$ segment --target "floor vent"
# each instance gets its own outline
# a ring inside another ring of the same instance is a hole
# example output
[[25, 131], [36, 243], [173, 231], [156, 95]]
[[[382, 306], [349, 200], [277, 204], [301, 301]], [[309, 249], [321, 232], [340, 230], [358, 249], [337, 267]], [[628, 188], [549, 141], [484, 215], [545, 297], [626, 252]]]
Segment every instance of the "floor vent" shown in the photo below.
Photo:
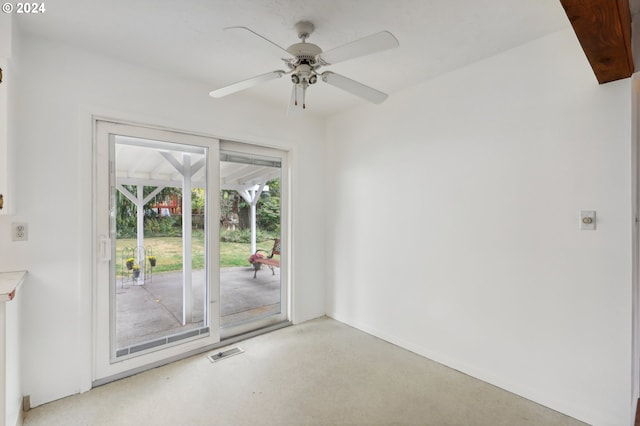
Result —
[[236, 355], [240, 354], [244, 352], [244, 350], [239, 347], [235, 347], [224, 351], [209, 355], [208, 356], [211, 362], [216, 362], [230, 357]]

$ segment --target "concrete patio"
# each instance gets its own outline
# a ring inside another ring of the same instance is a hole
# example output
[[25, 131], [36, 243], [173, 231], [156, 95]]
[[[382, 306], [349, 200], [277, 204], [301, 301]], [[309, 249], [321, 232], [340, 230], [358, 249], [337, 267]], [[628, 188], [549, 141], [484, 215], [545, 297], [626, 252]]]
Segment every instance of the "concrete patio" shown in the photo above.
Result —
[[[137, 285], [133, 280], [119, 277], [116, 282], [116, 332], [118, 348], [127, 347], [162, 337], [203, 327], [204, 300], [203, 295], [204, 270], [194, 270], [192, 278], [193, 300], [192, 320], [182, 326], [182, 272], [157, 273], [147, 277], [144, 285]], [[280, 271], [276, 267], [274, 276], [268, 268], [264, 267], [257, 273], [257, 277], [253, 279], [253, 267], [235, 267], [220, 269], [220, 324], [222, 328], [243, 323], [280, 312]]]

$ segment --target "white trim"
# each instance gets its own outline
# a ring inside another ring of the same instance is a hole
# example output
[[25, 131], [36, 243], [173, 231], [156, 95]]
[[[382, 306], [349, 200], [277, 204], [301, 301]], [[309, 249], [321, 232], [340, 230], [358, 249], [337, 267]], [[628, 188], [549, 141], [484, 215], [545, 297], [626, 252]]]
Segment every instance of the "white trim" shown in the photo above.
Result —
[[631, 121], [632, 125], [631, 134], [631, 150], [630, 154], [631, 162], [631, 200], [632, 212], [631, 216], [632, 224], [632, 245], [631, 249], [632, 267], [632, 286], [631, 290], [632, 306], [632, 329], [631, 344], [632, 348], [631, 371], [632, 376], [631, 381], [631, 400], [630, 415], [631, 425], [635, 424], [635, 415], [637, 407], [637, 402], [640, 397], [640, 279], [640, 227], [638, 222], [640, 213], [640, 197], [638, 193], [640, 189], [640, 170], [638, 166], [640, 162], [640, 116], [640, 73], [634, 73], [631, 79], [632, 116]]

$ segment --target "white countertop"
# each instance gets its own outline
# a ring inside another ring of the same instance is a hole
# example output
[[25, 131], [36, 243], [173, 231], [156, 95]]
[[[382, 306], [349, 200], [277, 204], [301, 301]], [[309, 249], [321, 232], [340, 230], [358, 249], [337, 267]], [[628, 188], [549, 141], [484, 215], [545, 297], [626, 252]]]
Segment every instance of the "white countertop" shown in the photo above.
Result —
[[0, 302], [4, 302], [12, 300], [15, 296], [17, 290], [23, 282], [26, 275], [28, 271], [14, 271], [10, 272], [0, 272]]

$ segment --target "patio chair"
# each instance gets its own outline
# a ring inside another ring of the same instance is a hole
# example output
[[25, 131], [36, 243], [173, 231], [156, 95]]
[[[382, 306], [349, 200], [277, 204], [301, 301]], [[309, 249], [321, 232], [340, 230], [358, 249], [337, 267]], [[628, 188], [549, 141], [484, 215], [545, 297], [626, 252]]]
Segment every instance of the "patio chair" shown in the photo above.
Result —
[[274, 239], [274, 245], [270, 254], [268, 251], [259, 249], [255, 252], [256, 256], [259, 252], [263, 252], [267, 254], [267, 257], [259, 258], [254, 259], [254, 280], [256, 277], [257, 271], [262, 264], [267, 265], [272, 271], [272, 275], [275, 275], [274, 267], [280, 267], [280, 259], [273, 259], [274, 255], [280, 255], [280, 239]]

